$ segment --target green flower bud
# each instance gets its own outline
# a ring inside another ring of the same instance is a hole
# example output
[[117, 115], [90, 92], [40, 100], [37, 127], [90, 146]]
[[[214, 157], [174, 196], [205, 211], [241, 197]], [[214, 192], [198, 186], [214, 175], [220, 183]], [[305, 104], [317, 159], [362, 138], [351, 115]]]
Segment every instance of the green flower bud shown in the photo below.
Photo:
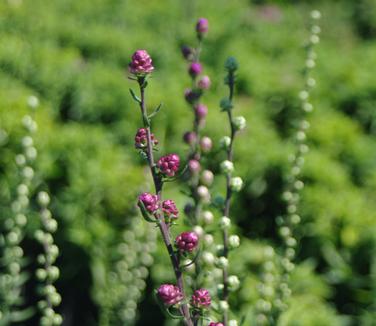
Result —
[[223, 269], [224, 268], [228, 267], [228, 259], [226, 257], [222, 256], [218, 258], [217, 265], [218, 267]]
[[231, 178], [230, 182], [230, 186], [233, 191], [235, 192], [239, 192], [242, 188], [243, 186], [243, 182], [241, 178], [239, 177], [233, 177], [235, 178]]
[[226, 160], [224, 161], [220, 164], [220, 168], [222, 172], [222, 173], [227, 174], [231, 174], [234, 170], [234, 166], [233, 162], [229, 161], [230, 160]]
[[229, 238], [229, 245], [230, 249], [234, 249], [239, 247], [240, 245], [240, 240], [239, 236], [235, 235], [231, 235]]
[[227, 301], [221, 300], [219, 303], [219, 309], [222, 311], [227, 311], [229, 309], [229, 305]]
[[227, 136], [225, 136], [220, 139], [220, 144], [221, 148], [226, 149], [228, 149], [229, 145], [230, 147], [231, 142], [231, 138]]
[[235, 130], [240, 131], [244, 129], [245, 129], [246, 125], [246, 119], [242, 116], [237, 116], [239, 117], [234, 117], [232, 122], [235, 128]]
[[240, 285], [240, 282], [237, 276], [235, 275], [230, 275], [228, 278], [228, 283], [231, 290], [234, 291], [238, 289]]
[[46, 279], [47, 275], [47, 273], [45, 269], [39, 268], [36, 271], [36, 276], [38, 280], [43, 281]]
[[50, 197], [47, 192], [43, 191], [42, 191], [38, 193], [37, 202], [38, 200], [39, 205], [44, 206], [42, 207], [46, 207], [50, 202]]
[[220, 225], [221, 229], [226, 229], [230, 228], [231, 224], [231, 220], [228, 217], [224, 216], [222, 218], [221, 216]]

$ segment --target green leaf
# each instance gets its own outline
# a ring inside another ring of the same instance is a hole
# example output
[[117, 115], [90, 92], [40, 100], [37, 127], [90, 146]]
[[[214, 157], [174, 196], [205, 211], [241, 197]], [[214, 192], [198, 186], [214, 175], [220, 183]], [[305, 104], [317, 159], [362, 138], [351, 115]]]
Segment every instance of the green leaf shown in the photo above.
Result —
[[155, 218], [152, 218], [151, 215], [146, 209], [142, 201], [138, 201], [138, 205], [141, 211], [143, 217], [147, 222], [152, 223], [159, 223], [159, 220]]
[[136, 95], [134, 91], [130, 88], [129, 90], [131, 94], [131, 95], [136, 102], [141, 103], [141, 99]]
[[160, 110], [162, 106], [163, 103], [160, 103], [156, 109], [155, 109], [153, 113], [152, 113], [148, 116], [149, 120], [153, 118]]

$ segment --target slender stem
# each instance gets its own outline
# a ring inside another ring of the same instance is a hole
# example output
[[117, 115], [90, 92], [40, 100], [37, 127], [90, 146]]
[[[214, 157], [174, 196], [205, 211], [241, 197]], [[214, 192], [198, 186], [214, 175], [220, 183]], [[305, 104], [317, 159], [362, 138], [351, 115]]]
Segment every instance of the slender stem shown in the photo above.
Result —
[[[156, 171], [153, 153], [153, 146], [151, 136], [150, 126], [147, 122], [147, 113], [145, 99], [145, 91], [144, 80], [139, 80], [140, 93], [141, 97], [140, 107], [144, 122], [144, 126], [146, 130], [147, 138], [147, 156], [150, 169], [153, 179], [156, 193], [160, 202], [161, 200], [163, 183]], [[174, 250], [172, 245], [170, 236], [169, 227], [165, 222], [163, 218], [159, 212], [157, 215], [159, 221], [158, 225], [162, 235], [162, 237], [169, 255], [171, 262], [175, 275], [178, 287], [184, 298], [185, 298], [183, 277], [182, 272], [179, 266], [179, 260]], [[183, 303], [180, 308], [180, 310], [184, 318], [185, 325], [189, 326], [193, 325], [189, 310], [187, 303]]]
[[[230, 213], [230, 208], [232, 193], [231, 185], [230, 184], [231, 180], [231, 176], [227, 173], [226, 180], [226, 195], [223, 213], [224, 216], [229, 217]], [[231, 134], [230, 138], [231, 140], [227, 150], [227, 160], [232, 162], [233, 158], [233, 144], [236, 132], [235, 128], [232, 121], [232, 111], [228, 110], [227, 112], [230, 125]], [[223, 267], [223, 286], [224, 284], [223, 293], [223, 300], [227, 302], [229, 296], [228, 273], [227, 267]], [[228, 254], [229, 250], [228, 245], [228, 231], [225, 227], [223, 230], [223, 256], [228, 259]], [[228, 76], [229, 94], [229, 100], [232, 101], [234, 88], [234, 75], [230, 72]], [[223, 320], [224, 326], [227, 326], [228, 322], [228, 314], [227, 310], [224, 310], [223, 315]]]

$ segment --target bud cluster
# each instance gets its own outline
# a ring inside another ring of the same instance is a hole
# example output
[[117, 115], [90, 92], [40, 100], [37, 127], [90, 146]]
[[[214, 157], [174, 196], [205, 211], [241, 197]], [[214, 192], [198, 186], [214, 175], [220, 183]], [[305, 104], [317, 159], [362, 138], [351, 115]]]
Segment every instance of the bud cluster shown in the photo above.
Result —
[[40, 207], [41, 229], [38, 229], [35, 233], [36, 240], [42, 245], [44, 252], [38, 255], [38, 262], [40, 265], [36, 272], [36, 276], [40, 283], [41, 292], [43, 296], [42, 300], [38, 302], [38, 306], [42, 314], [41, 321], [41, 325], [62, 325], [62, 316], [54, 311], [54, 307], [58, 306], [61, 301], [61, 297], [53, 284], [58, 278], [60, 273], [59, 268], [54, 265], [55, 262], [59, 253], [58, 247], [54, 243], [53, 234], [57, 229], [57, 221], [52, 216], [51, 212], [48, 208], [50, 201], [50, 197], [46, 191], [40, 191], [37, 196], [37, 201]]
[[[142, 298], [146, 287], [146, 280], [149, 274], [149, 269], [154, 261], [152, 255], [156, 248], [156, 235], [151, 224], [145, 223], [140, 223], [139, 218], [132, 218], [130, 223], [120, 234], [120, 241], [116, 243], [116, 246], [97, 251], [104, 254], [103, 260], [109, 260], [109, 270], [106, 274], [106, 278], [104, 280], [100, 274], [100, 284], [94, 290], [96, 301], [102, 307], [99, 324], [108, 325], [133, 325], [137, 317], [137, 305]], [[105, 286], [101, 283], [105, 280]]]
[[[294, 154], [289, 157], [290, 169], [286, 179], [285, 189], [282, 195], [282, 199], [286, 204], [286, 211], [283, 216], [277, 217], [276, 221], [279, 227], [279, 233], [284, 245], [284, 251], [280, 262], [280, 266], [283, 271], [275, 291], [276, 293], [276, 298], [272, 303], [273, 309], [261, 309], [262, 314], [265, 318], [260, 318], [259, 325], [266, 325], [272, 316], [271, 310], [275, 309], [279, 313], [287, 308], [288, 300], [291, 294], [289, 283], [289, 276], [295, 266], [293, 262], [296, 254], [295, 250], [297, 243], [293, 231], [300, 222], [299, 209], [300, 193], [304, 186], [304, 182], [301, 179], [301, 173], [304, 163], [304, 155], [308, 152], [309, 148], [306, 142], [306, 133], [309, 128], [309, 123], [306, 119], [306, 114], [313, 110], [313, 106], [310, 101], [310, 93], [316, 82], [311, 76], [312, 69], [315, 67], [316, 54], [314, 50], [319, 41], [320, 28], [317, 23], [321, 16], [319, 11], [315, 10], [311, 12], [311, 34], [306, 46], [306, 52], [307, 56], [305, 66], [303, 73], [305, 81], [303, 89], [299, 92], [299, 98], [301, 102], [301, 114], [297, 124], [294, 140], [296, 146]], [[260, 287], [269, 289], [270, 287], [264, 282]], [[263, 305], [264, 308], [269, 306], [269, 302], [267, 305]]]
[[[3, 318], [12, 320], [13, 313], [22, 301], [22, 288], [25, 281], [21, 278], [21, 270], [24, 263], [24, 252], [21, 245], [24, 236], [30, 208], [29, 204], [31, 196], [31, 192], [34, 175], [33, 163], [37, 157], [37, 151], [34, 145], [33, 135], [37, 129], [37, 124], [31, 115], [25, 115], [22, 120], [23, 127], [27, 130], [21, 142], [22, 146], [22, 152], [16, 155], [15, 160], [19, 174], [19, 183], [16, 189], [16, 199], [12, 202], [11, 207], [12, 214], [5, 220], [5, 229], [3, 255], [1, 262], [5, 268], [4, 272], [0, 277], [0, 281], [1, 293], [4, 294], [2, 310], [2, 314]], [[30, 96], [27, 102], [32, 114], [39, 104], [39, 100], [34, 96]]]

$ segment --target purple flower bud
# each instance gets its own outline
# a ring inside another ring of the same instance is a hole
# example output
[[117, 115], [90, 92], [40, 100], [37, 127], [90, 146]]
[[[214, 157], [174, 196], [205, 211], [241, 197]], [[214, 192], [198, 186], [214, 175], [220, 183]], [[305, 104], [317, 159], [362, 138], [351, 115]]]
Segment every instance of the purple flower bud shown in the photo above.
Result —
[[205, 75], [206, 76], [201, 77], [198, 82], [197, 84], [199, 88], [205, 90], [209, 89], [211, 85], [211, 81], [209, 77]]
[[129, 70], [132, 74], [139, 75], [145, 75], [151, 73], [154, 69], [153, 65], [152, 64], [152, 60], [146, 50], [138, 50], [133, 54], [131, 63], [129, 65]]
[[191, 64], [189, 68], [189, 74], [193, 77], [195, 77], [199, 75], [202, 71], [202, 67], [200, 63], [198, 62], [195, 62], [191, 63]]
[[176, 154], [169, 154], [165, 156], [164, 156], [159, 159], [157, 164], [159, 168], [161, 173], [170, 177], [173, 177], [179, 168], [180, 163], [180, 159], [178, 155]]
[[188, 103], [194, 103], [200, 96], [200, 94], [196, 92], [191, 89], [186, 89], [184, 93], [185, 98]]
[[212, 171], [208, 170], [204, 170], [202, 173], [201, 178], [200, 178], [202, 183], [207, 186], [211, 186], [213, 182], [214, 178], [214, 175]]
[[211, 298], [208, 290], [206, 289], [201, 289], [194, 291], [194, 292], [191, 298], [192, 305], [196, 307], [197, 308], [206, 308], [210, 306], [211, 304]]
[[194, 51], [191, 47], [184, 45], [181, 48], [181, 52], [184, 58], [188, 60], [191, 60], [193, 56], [194, 52]]
[[163, 284], [158, 288], [157, 293], [157, 294], [162, 301], [167, 306], [175, 305], [183, 300], [183, 296], [180, 290], [177, 286], [170, 284]]
[[195, 112], [197, 116], [199, 119], [203, 119], [207, 116], [208, 110], [207, 106], [203, 104], [200, 103], [195, 106]]
[[184, 142], [188, 144], [189, 145], [193, 145], [197, 140], [197, 136], [195, 132], [186, 132], [183, 137]]
[[178, 208], [177, 210], [174, 200], [164, 200], [162, 204], [162, 210], [166, 219], [177, 219], [179, 214]]
[[224, 324], [220, 322], [212, 322], [207, 326], [224, 326]]
[[153, 195], [145, 192], [146, 193], [141, 194], [138, 199], [141, 203], [142, 202], [147, 211], [151, 213], [155, 213], [158, 210], [159, 206], [158, 201], [158, 197], [157, 195]]
[[209, 152], [212, 148], [212, 141], [209, 137], [205, 136], [201, 138], [200, 143], [201, 148], [204, 153]]
[[201, 163], [197, 160], [196, 160], [193, 159], [188, 162], [189, 171], [190, 169], [191, 173], [195, 174], [199, 172], [201, 167], [200, 164]]
[[189, 216], [189, 215], [193, 213], [194, 209], [194, 205], [191, 203], [187, 203], [184, 207], [184, 213]]
[[196, 26], [196, 30], [200, 37], [201, 36], [208, 32], [208, 26], [209, 28], [208, 20], [205, 18], [200, 18], [197, 23]]
[[184, 232], [177, 236], [175, 240], [176, 245], [179, 249], [180, 251], [187, 252], [191, 252], [197, 247], [199, 238], [197, 234], [194, 232], [189, 231], [191, 232]]
[[[146, 148], [147, 144], [147, 132], [145, 128], [139, 128], [137, 132], [135, 138], [135, 147], [138, 149], [142, 149]], [[158, 144], [158, 140], [154, 138], [154, 134], [151, 133], [151, 138], [152, 144], [153, 146]]]

